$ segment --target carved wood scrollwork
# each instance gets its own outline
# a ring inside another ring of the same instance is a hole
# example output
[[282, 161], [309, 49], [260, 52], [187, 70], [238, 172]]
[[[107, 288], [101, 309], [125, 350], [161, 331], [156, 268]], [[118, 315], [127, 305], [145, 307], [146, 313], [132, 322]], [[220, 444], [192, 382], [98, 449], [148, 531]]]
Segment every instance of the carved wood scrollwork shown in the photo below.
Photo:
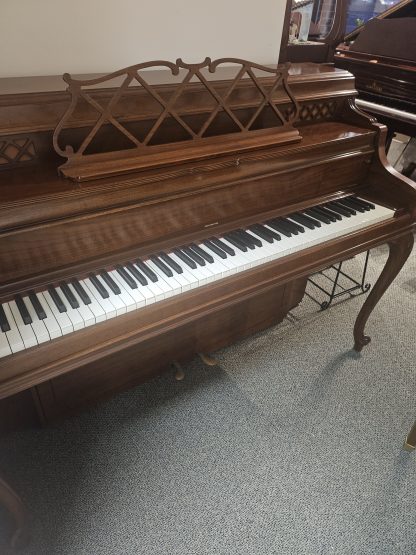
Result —
[[[155, 61], [138, 64], [96, 79], [78, 80], [67, 74], [63, 76], [71, 96], [71, 103], [54, 132], [53, 142], [56, 152], [68, 160], [60, 169], [65, 176], [80, 180], [153, 166], [241, 151], [300, 140], [299, 132], [293, 127], [299, 113], [299, 106], [288, 85], [288, 66], [268, 67], [244, 60], [229, 58], [214, 60], [206, 58], [201, 64], [188, 64], [179, 59], [174, 63], [167, 61]], [[96, 120], [73, 140], [62, 146], [69, 139], [65, 132], [76, 124], [78, 110], [90, 110]], [[174, 85], [158, 86], [152, 84], [148, 70], [154, 68], [167, 68], [176, 79]], [[186, 102], [186, 95], [195, 86], [200, 87], [204, 105], [202, 110]], [[102, 140], [103, 131], [109, 128], [120, 137], [121, 148], [105, 148], [111, 141]], [[210, 79], [209, 74], [215, 74], [219, 66], [233, 69], [233, 77], [221, 81]], [[117, 84], [111, 97], [102, 101], [90, 91], [112, 86], [116, 80]], [[245, 99], [240, 86], [242, 79], [250, 79], [253, 85], [251, 99]], [[152, 119], [146, 118], [146, 107], [151, 106], [160, 113]], [[180, 156], [179, 145], [185, 152]], [[268, 77], [267, 85], [262, 77]], [[177, 153], [172, 152], [176, 144]], [[124, 109], [128, 102], [129, 110]]]
[[6, 169], [22, 163], [35, 161], [37, 157], [34, 143], [29, 137], [13, 137], [9, 138], [0, 138], [0, 169]]

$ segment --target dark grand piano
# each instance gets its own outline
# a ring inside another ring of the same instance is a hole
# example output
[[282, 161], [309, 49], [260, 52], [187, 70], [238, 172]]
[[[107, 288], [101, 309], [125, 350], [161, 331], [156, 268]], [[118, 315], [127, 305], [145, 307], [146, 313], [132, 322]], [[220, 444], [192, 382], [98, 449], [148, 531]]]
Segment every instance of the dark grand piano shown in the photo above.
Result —
[[344, 42], [337, 47], [334, 57], [336, 67], [343, 68], [354, 74], [359, 95], [357, 105], [374, 116], [389, 127], [388, 144], [396, 131], [412, 137], [416, 136], [416, 2], [412, 0], [404, 0], [357, 28], [346, 36]]
[[[353, 75], [326, 65], [264, 66], [236, 59], [206, 60], [200, 64], [152, 62], [134, 66], [106, 76], [10, 79], [0, 81], [0, 425], [35, 411], [41, 422], [67, 415], [203, 353], [208, 353], [277, 323], [303, 298], [307, 277], [333, 263], [387, 242], [390, 252], [386, 265], [358, 315], [353, 330], [355, 350], [360, 351], [371, 339], [363, 332], [370, 314], [411, 253], [416, 210], [416, 184], [394, 171], [385, 158], [386, 128], [356, 108]], [[0, 479], [0, 500], [16, 518], [17, 538], [24, 525], [24, 512], [17, 496]]]

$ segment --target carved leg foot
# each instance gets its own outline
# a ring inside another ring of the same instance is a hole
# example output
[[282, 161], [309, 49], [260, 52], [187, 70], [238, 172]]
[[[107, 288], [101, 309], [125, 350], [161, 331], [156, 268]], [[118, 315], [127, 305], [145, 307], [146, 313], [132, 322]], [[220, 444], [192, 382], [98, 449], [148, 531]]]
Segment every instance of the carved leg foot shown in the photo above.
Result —
[[0, 502], [6, 509], [12, 517], [14, 521], [15, 527], [14, 533], [11, 540], [11, 544], [12, 548], [21, 547], [27, 542], [26, 527], [26, 512], [23, 503], [16, 493], [12, 490], [10, 486], [0, 478]]
[[364, 330], [367, 320], [380, 299], [397, 275], [406, 261], [412, 250], [414, 239], [412, 232], [389, 242], [389, 256], [385, 266], [377, 282], [369, 294], [358, 315], [354, 328], [354, 349], [359, 353], [366, 344], [370, 343], [370, 337], [364, 334]]
[[415, 422], [409, 433], [406, 438], [403, 448], [408, 451], [412, 451], [415, 450], [416, 446], [416, 422]]

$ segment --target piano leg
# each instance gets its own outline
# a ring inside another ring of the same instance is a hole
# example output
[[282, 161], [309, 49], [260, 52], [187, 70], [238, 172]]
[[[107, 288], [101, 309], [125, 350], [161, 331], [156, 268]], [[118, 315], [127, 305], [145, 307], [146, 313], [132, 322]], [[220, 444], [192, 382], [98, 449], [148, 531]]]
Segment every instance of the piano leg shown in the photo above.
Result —
[[373, 288], [370, 292], [357, 317], [354, 328], [354, 349], [359, 353], [362, 349], [366, 345], [372, 340], [369, 336], [364, 335], [364, 328], [369, 317], [378, 302], [399, 272], [409, 256], [412, 250], [414, 239], [413, 233], [409, 233], [397, 239], [389, 242], [389, 256], [385, 266], [378, 280]]
[[18, 496], [5, 481], [0, 478], [0, 502], [12, 517], [14, 521], [15, 530], [11, 540], [11, 544], [12, 548], [22, 547], [27, 542], [26, 533], [26, 512], [23, 504], [21, 500]]

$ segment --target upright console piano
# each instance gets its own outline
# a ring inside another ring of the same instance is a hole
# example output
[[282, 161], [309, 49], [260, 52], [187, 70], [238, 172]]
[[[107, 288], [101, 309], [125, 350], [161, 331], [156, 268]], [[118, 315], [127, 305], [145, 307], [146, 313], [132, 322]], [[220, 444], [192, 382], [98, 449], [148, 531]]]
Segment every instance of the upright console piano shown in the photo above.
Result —
[[416, 185], [393, 170], [387, 163], [384, 151], [386, 128], [356, 108], [353, 75], [327, 65], [263, 66], [239, 59], [206, 60], [199, 64], [162, 61], [143, 63], [105, 76], [11, 79], [0, 79], [0, 398], [11, 406], [33, 405], [42, 421], [69, 414], [199, 354], [213, 351], [279, 322], [303, 297], [307, 276], [334, 263], [386, 242], [391, 247], [387, 264], [359, 313], [353, 331], [355, 349], [359, 351], [371, 340], [363, 331], [369, 315], [410, 254], [416, 213]]
[[356, 79], [356, 86], [359, 92], [358, 106], [373, 115], [389, 128], [388, 143], [396, 131], [412, 137], [416, 135], [416, 0], [403, 0], [356, 29], [346, 36], [344, 42], [337, 47], [334, 57], [334, 64], [353, 73]]

